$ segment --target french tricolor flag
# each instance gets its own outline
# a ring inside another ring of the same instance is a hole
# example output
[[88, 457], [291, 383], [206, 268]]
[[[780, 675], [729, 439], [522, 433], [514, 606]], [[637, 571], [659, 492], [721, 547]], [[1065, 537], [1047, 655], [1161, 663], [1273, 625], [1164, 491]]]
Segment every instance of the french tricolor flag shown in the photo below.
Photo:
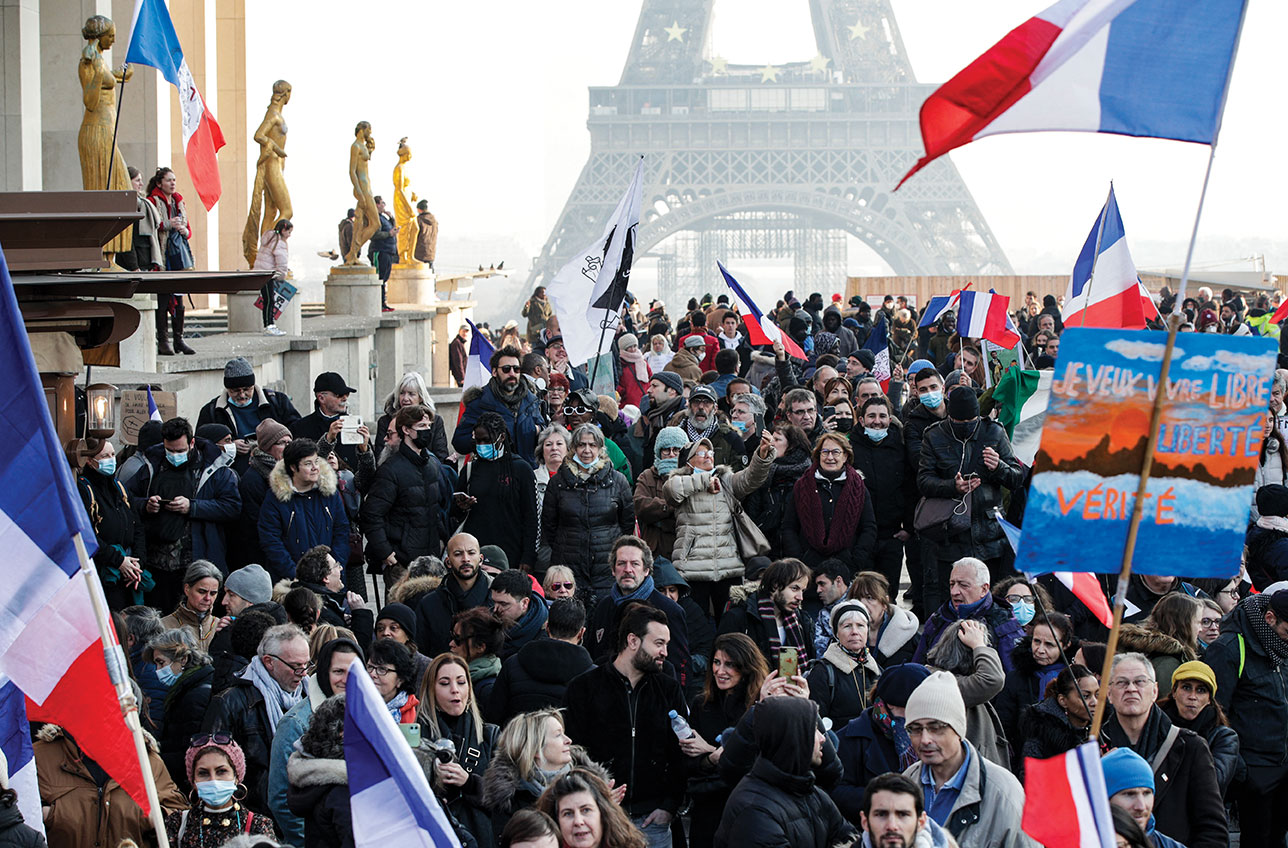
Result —
[[471, 331], [471, 339], [467, 355], [467, 361], [465, 369], [465, 378], [463, 388], [480, 387], [487, 385], [491, 378], [490, 361], [495, 351], [494, 345], [483, 335], [472, 321], [465, 319]]
[[1111, 184], [1109, 196], [1086, 241], [1075, 264], [1066, 293], [1062, 319], [1065, 326], [1086, 326], [1131, 329], [1144, 329], [1148, 320], [1159, 317], [1158, 310], [1140, 280], [1129, 251], [1115, 194]]
[[[107, 605], [88, 558], [96, 548], [95, 537], [55, 432], [4, 258], [0, 251], [0, 361], [10, 364], [11, 385], [0, 411], [0, 427], [10, 435], [11, 445], [0, 457], [0, 547], [5, 553], [6, 590], [0, 597], [0, 671], [25, 695], [28, 718], [60, 725], [74, 738], [82, 750], [114, 777], [145, 812], [149, 807], [143, 775], [108, 672], [94, 606], [106, 615]], [[125, 661], [114, 638], [107, 650], [124, 667]]]
[[185, 59], [165, 0], [136, 0], [126, 62], [153, 67], [159, 70], [165, 79], [178, 89], [185, 159], [194, 187], [207, 210], [212, 209], [221, 196], [222, 189], [216, 154], [225, 144], [221, 129], [197, 89], [194, 78]]
[[957, 334], [963, 338], [985, 339], [1007, 350], [1014, 348], [1019, 341], [1020, 337], [1009, 317], [1009, 297], [991, 291], [987, 293], [970, 291], [962, 291], [959, 295], [959, 309], [957, 317]]
[[[1107, 627], [1113, 627], [1113, 610], [1095, 574], [1087, 572], [1050, 572]], [[1018, 554], [1022, 535], [1021, 529], [1002, 518], [1000, 510], [995, 510], [994, 517], [1001, 527], [1013, 552]], [[1045, 571], [1025, 572], [1026, 578], [1032, 581]]]
[[798, 344], [781, 330], [773, 321], [765, 316], [749, 295], [721, 263], [717, 262], [718, 267], [725, 281], [741, 305], [746, 316], [744, 322], [747, 329], [749, 343], [753, 345], [771, 345], [776, 341], [780, 342], [788, 353], [797, 359], [806, 360], [807, 356]]
[[1230, 71], [1247, 0], [1060, 0], [1010, 32], [986, 52], [929, 96], [921, 108], [920, 121], [925, 153], [899, 184], [935, 159], [967, 143], [993, 134], [1044, 131], [1079, 131], [1161, 138], [1209, 144], [1217, 137]]
[[889, 351], [889, 334], [885, 313], [880, 316], [877, 324], [869, 335], [862, 348], [871, 351], [874, 355], [875, 361], [870, 374], [879, 381], [883, 393], [888, 393], [892, 373]]
[[1116, 841], [1104, 774], [1101, 766], [1098, 742], [1091, 740], [1059, 756], [1047, 759], [1025, 758], [1025, 803], [1022, 818], [1022, 831], [1047, 848], [1114, 848]]

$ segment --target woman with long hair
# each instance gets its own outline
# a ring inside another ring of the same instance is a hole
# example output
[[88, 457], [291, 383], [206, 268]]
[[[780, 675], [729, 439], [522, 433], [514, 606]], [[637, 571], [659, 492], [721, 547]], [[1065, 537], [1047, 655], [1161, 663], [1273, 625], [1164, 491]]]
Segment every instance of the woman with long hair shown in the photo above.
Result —
[[788, 503], [782, 526], [784, 555], [801, 559], [812, 568], [828, 558], [838, 559], [853, 573], [870, 569], [877, 538], [877, 526], [869, 492], [860, 474], [853, 466], [853, 448], [845, 434], [829, 432], [820, 436], [813, 449], [811, 467], [796, 483]]
[[1050, 682], [1054, 680], [1066, 666], [1062, 656], [1069, 656], [1076, 648], [1072, 624], [1068, 617], [1058, 612], [1050, 612], [1044, 617], [1033, 619], [1026, 629], [1026, 634], [1012, 653], [1013, 669], [1007, 673], [1003, 689], [993, 701], [1011, 747], [1013, 772], [1020, 775], [1023, 771], [1021, 721], [1024, 711], [1042, 700]]
[[[192, 256], [189, 244], [192, 233], [183, 198], [177, 191], [177, 180], [173, 171], [163, 166], [158, 168], [146, 187], [147, 199], [156, 209], [160, 222], [159, 240], [162, 253], [158, 263], [167, 271], [188, 270], [192, 267]], [[183, 333], [185, 316], [184, 295], [180, 293], [158, 295], [157, 325], [158, 355], [191, 354], [196, 352], [184, 342]], [[173, 352], [166, 343], [166, 315], [173, 315]]]
[[800, 427], [783, 422], [775, 425], [772, 434], [776, 456], [772, 464], [767, 482], [748, 496], [743, 503], [744, 509], [769, 540], [771, 547], [766, 555], [772, 560], [782, 557], [781, 527], [787, 504], [797, 480], [811, 467], [811, 440]]
[[288, 219], [284, 217], [262, 235], [258, 252], [252, 270], [272, 271], [272, 275], [260, 290], [262, 306], [262, 316], [266, 335], [285, 335], [284, 331], [280, 330], [275, 323], [275, 295], [278, 282], [285, 280], [290, 271], [288, 241], [293, 232], [294, 224]]
[[1224, 796], [1233, 780], [1247, 772], [1240, 751], [1240, 741], [1215, 697], [1217, 686], [1215, 674], [1209, 665], [1200, 661], [1190, 661], [1179, 666], [1170, 678], [1171, 691], [1158, 705], [1177, 727], [1193, 731], [1205, 739], [1211, 752], [1216, 768], [1218, 784]]
[[544, 791], [538, 802], [538, 809], [548, 815], [558, 824], [563, 848], [647, 848], [647, 840], [612, 796], [612, 791], [607, 783], [592, 772], [584, 769], [574, 769], [558, 779]]
[[117, 468], [116, 452], [111, 440], [87, 439], [69, 441], [66, 452], [73, 469], [77, 474], [77, 488], [90, 520], [98, 546], [95, 562], [110, 609], [119, 610], [129, 606], [143, 603], [145, 593], [149, 592], [156, 586], [152, 574], [144, 565], [147, 559], [146, 534], [139, 516], [132, 507], [124, 486], [115, 476]]

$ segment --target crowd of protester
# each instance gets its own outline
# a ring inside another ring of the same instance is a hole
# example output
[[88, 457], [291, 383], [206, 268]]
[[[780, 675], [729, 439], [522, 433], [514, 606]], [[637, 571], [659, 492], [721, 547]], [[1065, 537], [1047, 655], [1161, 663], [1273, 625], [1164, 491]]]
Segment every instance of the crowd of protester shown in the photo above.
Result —
[[[616, 848], [679, 846], [1024, 846], [1025, 757], [1051, 758], [1088, 741], [1101, 684], [1107, 630], [1056, 580], [1018, 576], [994, 508], [1019, 521], [1031, 470], [1015, 457], [992, 398], [993, 367], [976, 340], [959, 338], [951, 311], [923, 328], [908, 301], [783, 296], [769, 316], [807, 355], [798, 360], [780, 343], [756, 346], [726, 297], [696, 299], [674, 318], [663, 303], [629, 301], [610, 349], [615, 389], [593, 389], [584, 368], [572, 364], [543, 289], [498, 336], [488, 384], [465, 389], [460, 420], [450, 434], [421, 375], [408, 373], [392, 387], [375, 430], [343, 428], [352, 388], [337, 372], [316, 375], [312, 409], [303, 415], [285, 394], [260, 386], [246, 359], [228, 361], [222, 392], [189, 421], [148, 422], [120, 458], [110, 441], [83, 440], [67, 448], [98, 542], [97, 566], [131, 668], [171, 845], [208, 847], [250, 835], [261, 845], [352, 846], [353, 832], [343, 748], [345, 690], [352, 662], [362, 663], [395, 722], [420, 727], [415, 757], [463, 845]], [[1243, 575], [1225, 580], [1133, 576], [1098, 742], [1120, 846], [1216, 848], [1240, 830], [1244, 845], [1283, 845], [1288, 819], [1288, 583], [1288, 505], [1282, 431], [1288, 423], [1283, 372], [1274, 381]], [[151, 826], [120, 786], [59, 727], [43, 725], [34, 744], [49, 845], [145, 843]], [[1057, 299], [1028, 296], [1013, 315], [1032, 367], [1053, 368], [1063, 328]], [[1198, 331], [1236, 332], [1269, 313], [1204, 291], [1183, 306]], [[968, 522], [917, 524], [923, 498], [970, 503]], [[879, 376], [867, 341], [878, 321], [887, 324], [891, 374]], [[463, 384], [468, 327], [452, 341], [452, 374]], [[0, 793], [0, 836], [16, 812], [8, 789]]]

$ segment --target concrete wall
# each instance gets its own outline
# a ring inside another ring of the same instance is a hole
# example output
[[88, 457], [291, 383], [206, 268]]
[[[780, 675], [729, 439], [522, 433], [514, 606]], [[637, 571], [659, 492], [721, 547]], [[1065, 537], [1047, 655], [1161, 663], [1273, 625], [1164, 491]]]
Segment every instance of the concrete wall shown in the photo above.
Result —
[[39, 56], [40, 34], [39, 0], [0, 0], [0, 191], [38, 191], [43, 187], [42, 146], [41, 66]]
[[[41, 103], [41, 136], [43, 167], [43, 189], [48, 190], [82, 190], [77, 139], [84, 114], [83, 98], [78, 76], [79, 59], [86, 42], [80, 34], [86, 20], [97, 13], [111, 17], [113, 12], [110, 0], [62, 0], [39, 3], [39, 56]], [[129, 27], [127, 18], [117, 22], [117, 44], [106, 57], [113, 68], [118, 67], [123, 59]]]

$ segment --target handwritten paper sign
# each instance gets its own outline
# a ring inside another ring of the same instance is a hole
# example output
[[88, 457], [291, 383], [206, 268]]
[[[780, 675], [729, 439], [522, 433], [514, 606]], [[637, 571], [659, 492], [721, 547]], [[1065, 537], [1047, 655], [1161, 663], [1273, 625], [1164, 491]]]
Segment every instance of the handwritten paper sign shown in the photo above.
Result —
[[[1153, 404], [1157, 392], [1166, 337], [1159, 332], [1072, 328], [1062, 335], [1040, 447], [1036, 457], [1016, 568], [1033, 573], [1056, 571], [1119, 572], [1144, 457]], [[1178, 335], [1168, 378], [1157, 445], [1133, 561], [1133, 572], [1161, 575], [1228, 577], [1238, 572], [1268, 408], [1277, 347], [1273, 339], [1184, 333]]]
[[[121, 392], [120, 411], [120, 426], [118, 434], [124, 444], [137, 445], [139, 428], [150, 418], [146, 391], [124, 390]], [[175, 392], [153, 391], [153, 397], [163, 421], [177, 416], [177, 396]]]

